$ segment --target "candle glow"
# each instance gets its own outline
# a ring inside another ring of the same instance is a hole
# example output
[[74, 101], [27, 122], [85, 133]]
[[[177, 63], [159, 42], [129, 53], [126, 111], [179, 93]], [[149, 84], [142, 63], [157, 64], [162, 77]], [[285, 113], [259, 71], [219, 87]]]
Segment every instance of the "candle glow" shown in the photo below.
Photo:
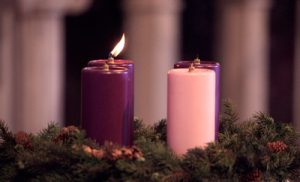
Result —
[[118, 56], [121, 51], [123, 50], [125, 43], [125, 34], [123, 33], [121, 40], [120, 40], [111, 52], [111, 55], [114, 57]]

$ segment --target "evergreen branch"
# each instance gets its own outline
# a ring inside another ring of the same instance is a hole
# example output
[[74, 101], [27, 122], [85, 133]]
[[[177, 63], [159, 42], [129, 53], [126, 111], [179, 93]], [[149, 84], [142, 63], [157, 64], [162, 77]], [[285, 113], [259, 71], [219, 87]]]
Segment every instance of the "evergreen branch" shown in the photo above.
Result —
[[297, 142], [299, 135], [291, 125], [277, 122], [265, 113], [256, 113], [250, 120], [243, 122], [238, 122], [238, 116], [229, 102], [224, 102], [224, 110], [220, 122], [220, 131], [218, 141], [209, 144], [204, 148], [191, 148], [184, 156], [178, 156], [169, 149], [166, 142], [167, 134], [167, 120], [162, 120], [152, 126], [145, 125], [142, 120], [136, 119], [134, 123], [134, 147], [124, 147], [109, 143], [100, 146], [93, 141], [85, 137], [85, 132], [73, 126], [61, 128], [55, 124], [50, 124], [36, 136], [22, 132], [18, 132], [14, 135], [8, 129], [4, 122], [0, 122], [0, 181], [151, 181], [260, 181], [273, 181], [296, 180], [300, 178], [300, 150]]

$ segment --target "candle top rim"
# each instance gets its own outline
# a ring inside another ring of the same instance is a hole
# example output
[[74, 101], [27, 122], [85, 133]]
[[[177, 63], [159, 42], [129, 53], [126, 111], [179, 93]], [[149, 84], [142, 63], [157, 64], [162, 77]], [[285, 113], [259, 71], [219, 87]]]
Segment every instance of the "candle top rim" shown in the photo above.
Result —
[[204, 75], [215, 74], [215, 71], [214, 71], [210, 69], [196, 69], [192, 71], [189, 71], [189, 68], [178, 68], [176, 69], [172, 69], [168, 71], [168, 74], [184, 75], [188, 75], [192, 76], [197, 75]]
[[[132, 60], [118, 59], [114, 59], [115, 64], [123, 64], [124, 63], [129, 64], [133, 64], [133, 61]], [[96, 59], [95, 60], [91, 60], [87, 63], [89, 64], [96, 63], [108, 62], [108, 59]], [[111, 64], [113, 63], [109, 63], [107, 64]]]
[[[202, 61], [201, 59], [201, 62], [197, 64], [194, 64], [194, 66], [219, 66], [220, 64], [219, 62], [211, 61]], [[190, 64], [194, 62], [194, 60], [180, 60], [182, 61], [177, 61], [179, 62], [175, 63], [175, 65], [178, 64]]]
[[111, 67], [110, 66], [108, 70], [104, 69], [104, 67], [100, 66], [102, 67], [96, 66], [92, 66], [88, 67], [84, 67], [82, 70], [82, 72], [87, 72], [85, 71], [91, 72], [95, 72], [107, 74], [113, 74], [111, 73], [116, 74], [127, 73], [130, 71], [127, 68], [123, 67], [117, 67], [115, 66]]

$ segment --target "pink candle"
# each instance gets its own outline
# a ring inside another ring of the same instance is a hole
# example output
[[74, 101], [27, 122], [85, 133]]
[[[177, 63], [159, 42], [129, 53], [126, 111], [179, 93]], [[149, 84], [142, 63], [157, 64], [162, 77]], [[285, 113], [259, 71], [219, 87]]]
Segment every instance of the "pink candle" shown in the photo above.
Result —
[[216, 74], [213, 70], [203, 68], [195, 70], [193, 66], [192, 68], [173, 69], [168, 72], [168, 102], [167, 119], [168, 123], [167, 128], [167, 141], [170, 148], [174, 150], [175, 153], [180, 154], [184, 154], [188, 149], [196, 147], [205, 147], [208, 142], [213, 142], [215, 139], [215, 104]]
[[216, 128], [215, 135], [215, 140], [219, 139], [218, 138], [219, 122], [220, 98], [220, 65], [218, 62], [208, 61], [203, 61], [198, 58], [197, 58], [192, 61], [180, 61], [174, 64], [174, 68], [189, 68], [192, 62], [193, 64], [194, 62], [194, 67], [198, 69], [198, 68], [203, 69], [204, 68], [212, 70], [216, 73], [216, 88], [215, 93], [216, 97], [215, 112], [215, 124]]

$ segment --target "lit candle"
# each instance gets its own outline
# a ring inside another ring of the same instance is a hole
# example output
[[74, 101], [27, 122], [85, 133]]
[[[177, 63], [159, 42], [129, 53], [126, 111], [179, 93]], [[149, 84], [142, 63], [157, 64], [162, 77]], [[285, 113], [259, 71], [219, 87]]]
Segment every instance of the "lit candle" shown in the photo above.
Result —
[[86, 130], [88, 137], [95, 139], [98, 143], [102, 144], [106, 141], [110, 141], [122, 145], [132, 145], [133, 130], [132, 126], [133, 118], [133, 105], [129, 105], [133, 96], [131, 87], [133, 87], [133, 70], [129, 71], [128, 67], [124, 67], [114, 64], [108, 64], [104, 63], [113, 61], [113, 56], [117, 56], [124, 46], [125, 41], [123, 41], [124, 36], [112, 52], [110, 58], [97, 66], [96, 65], [87, 67], [82, 70], [82, 127]]
[[[128, 117], [128, 121], [133, 121], [134, 115], [134, 65], [133, 61], [129, 60], [117, 59], [113, 59], [121, 52], [118, 50], [122, 50], [124, 48], [125, 40], [125, 36], [124, 33], [120, 41], [117, 45], [111, 52], [108, 59], [103, 59], [93, 60], [89, 61], [87, 66], [90, 67], [102, 67], [106, 64], [107, 64], [111, 67], [117, 66], [118, 67], [123, 67], [127, 68], [129, 73], [128, 88], [129, 92], [128, 93], [127, 99], [128, 103], [127, 102]], [[132, 125], [128, 126], [131, 127], [132, 127]]]
[[129, 71], [133, 73], [134, 70], [133, 65], [133, 61], [129, 60], [123, 60], [119, 59], [115, 60], [114, 57], [116, 57], [124, 47], [125, 41], [125, 35], [123, 34], [121, 39], [119, 43], [117, 45], [111, 52], [109, 56], [108, 61], [107, 59], [103, 59], [93, 60], [89, 61], [88, 64], [89, 67], [94, 66], [103, 66], [104, 64], [115, 65], [122, 67], [125, 67], [129, 69]]
[[219, 125], [219, 119], [220, 101], [220, 64], [217, 62], [207, 61], [203, 61], [198, 58], [197, 58], [192, 61], [180, 61], [174, 64], [174, 68], [189, 68], [192, 62], [195, 68], [204, 68], [213, 70], [216, 74], [216, 85], [215, 94], [216, 100], [215, 107], [215, 124], [216, 128], [215, 133], [215, 139], [219, 138], [218, 137]]
[[216, 86], [216, 72], [210, 69], [204, 68], [195, 68], [192, 64], [189, 68], [173, 69], [168, 72], [168, 106], [167, 119], [168, 123], [167, 128], [167, 141], [170, 148], [174, 150], [175, 153], [180, 154], [184, 154], [188, 149], [196, 147], [205, 147], [208, 142], [213, 142], [215, 139], [215, 110], [216, 98], [215, 94]]

